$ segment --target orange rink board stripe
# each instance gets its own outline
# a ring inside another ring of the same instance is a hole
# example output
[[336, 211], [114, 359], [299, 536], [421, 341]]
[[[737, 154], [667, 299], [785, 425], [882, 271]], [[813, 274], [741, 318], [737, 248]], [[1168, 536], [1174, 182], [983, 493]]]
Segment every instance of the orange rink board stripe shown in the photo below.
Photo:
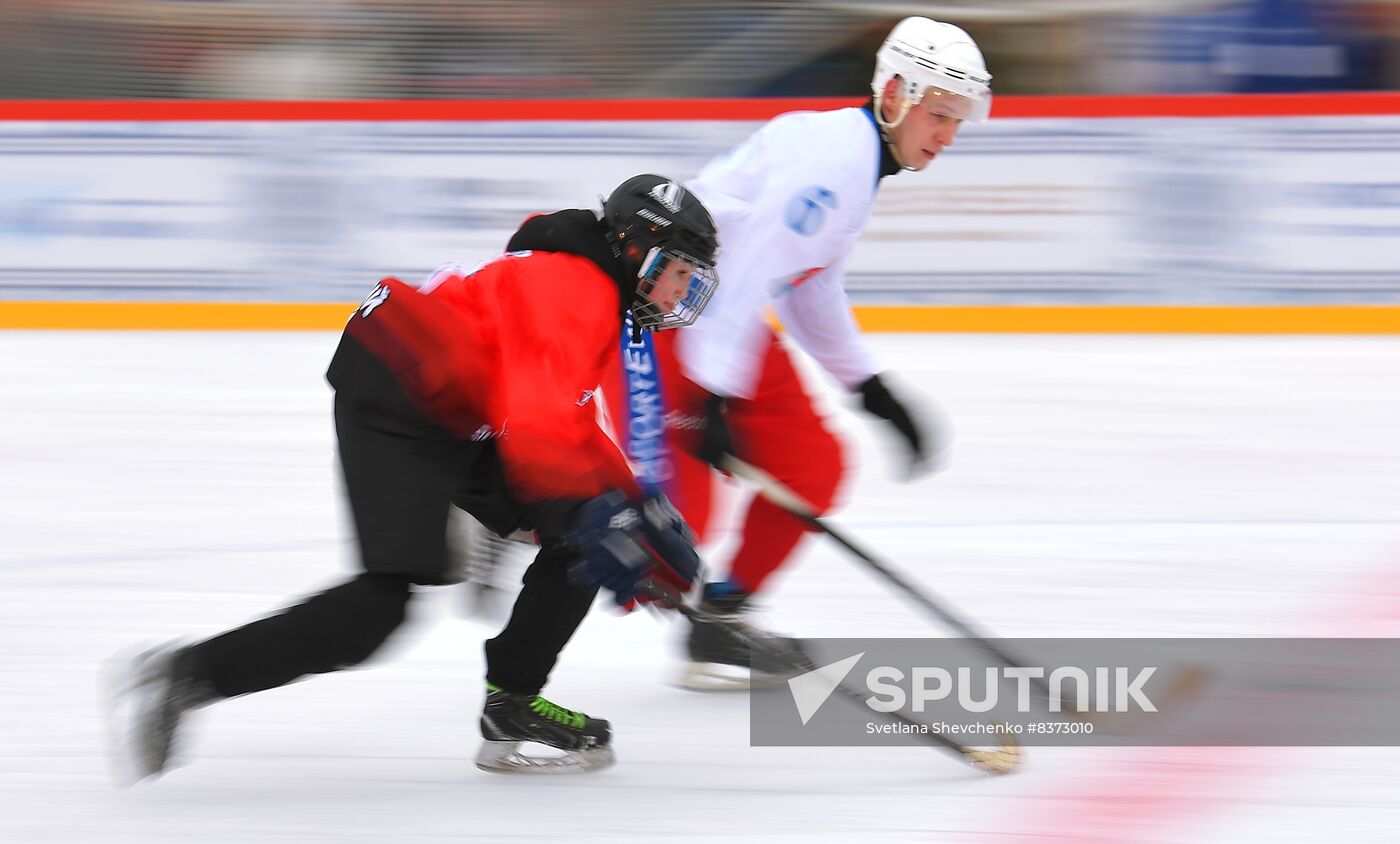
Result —
[[[579, 100], [349, 100], [327, 101], [182, 100], [0, 100], [0, 121], [513, 121], [617, 121], [764, 120], [787, 111], [828, 109], [861, 104], [863, 97], [810, 98]], [[1400, 115], [1400, 91], [1303, 94], [1094, 95], [1088, 96], [997, 96], [993, 103], [993, 118], [1107, 118], [1276, 117]]]
[[278, 330], [301, 331], [340, 330], [357, 305], [348, 303], [108, 302], [0, 301], [0, 329], [65, 330], [117, 330], [274, 331]]
[[[870, 332], [1123, 334], [1128, 333], [1201, 334], [1365, 334], [1400, 335], [1400, 306], [927, 306], [858, 306], [853, 309], [862, 328]], [[341, 329], [356, 306], [352, 303], [244, 303], [26, 302], [0, 302], [0, 330], [58, 330], [325, 331]]]

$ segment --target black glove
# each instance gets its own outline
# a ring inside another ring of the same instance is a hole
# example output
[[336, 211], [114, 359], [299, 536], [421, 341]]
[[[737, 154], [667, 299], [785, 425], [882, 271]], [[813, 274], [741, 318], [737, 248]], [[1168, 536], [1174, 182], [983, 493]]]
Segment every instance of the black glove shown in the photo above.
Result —
[[697, 452], [699, 458], [709, 464], [718, 468], [726, 455], [733, 454], [733, 441], [731, 432], [728, 426], [724, 410], [725, 398], [712, 395], [707, 399], [703, 409], [705, 425]]
[[910, 477], [915, 477], [929, 470], [929, 462], [924, 435], [903, 403], [894, 397], [877, 374], [860, 384], [857, 390], [862, 396], [864, 410], [889, 422], [905, 440], [909, 449], [911, 458]]
[[577, 549], [581, 556], [569, 569], [569, 577], [580, 585], [602, 587], [611, 591], [617, 604], [630, 609], [634, 601], [651, 602], [670, 607], [677, 606], [696, 578], [701, 563], [694, 547], [694, 538], [682, 518], [663, 495], [654, 493], [640, 501], [631, 501], [620, 490], [614, 490], [584, 503], [574, 515], [575, 527], [565, 538], [565, 542]]

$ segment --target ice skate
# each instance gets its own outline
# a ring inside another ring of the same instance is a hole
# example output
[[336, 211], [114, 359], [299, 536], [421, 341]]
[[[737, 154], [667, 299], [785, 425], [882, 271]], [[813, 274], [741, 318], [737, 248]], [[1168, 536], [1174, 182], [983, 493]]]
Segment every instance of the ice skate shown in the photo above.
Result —
[[537, 695], [513, 694], [488, 684], [488, 694], [480, 721], [484, 741], [476, 759], [477, 768], [493, 773], [553, 774], [594, 772], [608, 768], [616, 761], [610, 743], [611, 735], [610, 722], [560, 707]]
[[176, 765], [180, 731], [190, 712], [214, 701], [218, 697], [212, 688], [196, 681], [188, 674], [186, 650], [166, 643], [133, 656], [118, 657], [109, 667], [107, 679], [110, 731], [120, 778], [128, 785], [159, 776]]
[[[754, 688], [769, 688], [782, 684], [794, 672], [776, 673], [752, 670], [749, 641], [755, 638], [787, 643], [770, 634], [755, 628], [746, 621], [751, 612], [746, 593], [722, 593], [709, 583], [705, 588], [705, 595], [698, 608], [715, 620], [711, 621], [692, 617], [686, 645], [688, 662], [677, 684], [683, 688], [699, 691], [745, 691]], [[731, 631], [735, 627], [743, 634], [738, 636]]]

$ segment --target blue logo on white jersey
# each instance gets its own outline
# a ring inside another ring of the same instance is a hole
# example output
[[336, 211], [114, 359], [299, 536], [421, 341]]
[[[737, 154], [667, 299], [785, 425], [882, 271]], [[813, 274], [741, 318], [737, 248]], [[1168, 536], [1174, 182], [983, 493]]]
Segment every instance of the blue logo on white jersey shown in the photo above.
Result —
[[822, 227], [828, 210], [835, 210], [838, 206], [838, 198], [835, 192], [823, 186], [813, 185], [800, 190], [788, 201], [784, 214], [784, 221], [788, 228], [805, 237], [809, 237], [817, 233]]

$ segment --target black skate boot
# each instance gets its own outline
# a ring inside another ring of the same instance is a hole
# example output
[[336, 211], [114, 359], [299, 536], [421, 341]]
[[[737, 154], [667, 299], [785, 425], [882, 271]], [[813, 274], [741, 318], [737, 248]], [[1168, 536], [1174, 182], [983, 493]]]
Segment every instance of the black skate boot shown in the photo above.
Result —
[[176, 753], [182, 723], [190, 712], [215, 701], [220, 697], [209, 684], [195, 679], [190, 669], [190, 658], [186, 649], [166, 644], [145, 651], [131, 658], [122, 659], [109, 670], [110, 731], [122, 777], [129, 785], [158, 776], [177, 765]]
[[[615, 759], [610, 743], [610, 722], [557, 706], [541, 696], [510, 693], [488, 683], [488, 693], [480, 722], [484, 742], [476, 760], [477, 768], [494, 773], [580, 773], [601, 770], [611, 766]], [[528, 742], [544, 745], [558, 752], [545, 756], [522, 753], [521, 745]]]
[[[749, 640], [761, 638], [785, 649], [789, 640], [777, 638], [748, 624], [746, 620], [750, 614], [749, 593], [729, 591], [723, 584], [707, 583], [698, 609], [713, 617], [713, 621], [692, 617], [690, 630], [686, 645], [689, 662], [679, 682], [680, 687], [700, 691], [742, 691], [754, 688], [768, 688], [782, 683], [795, 672], [775, 673], [751, 670]], [[736, 626], [743, 634], [737, 636], [730, 630]]]

